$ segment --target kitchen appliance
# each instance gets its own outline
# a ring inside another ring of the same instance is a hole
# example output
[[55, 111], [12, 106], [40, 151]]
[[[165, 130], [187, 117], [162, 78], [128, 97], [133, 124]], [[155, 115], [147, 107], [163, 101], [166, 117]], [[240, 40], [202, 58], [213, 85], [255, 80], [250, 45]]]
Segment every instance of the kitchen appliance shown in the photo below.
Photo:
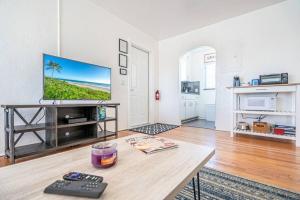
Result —
[[276, 111], [277, 109], [277, 97], [275, 96], [247, 96], [245, 97], [240, 99], [241, 101], [241, 110], [245, 110], [264, 111]]
[[263, 133], [270, 133], [271, 131], [270, 126], [267, 122], [263, 122], [258, 121], [254, 122], [253, 123], [253, 130], [254, 132]]
[[86, 117], [83, 115], [76, 115], [72, 116], [68, 115], [65, 115], [64, 120], [65, 123], [69, 124], [80, 123], [88, 121], [87, 117]]
[[250, 130], [250, 127], [248, 123], [246, 122], [241, 122], [243, 121], [237, 123], [237, 129], [242, 130]]
[[240, 87], [241, 83], [240, 82], [240, 78], [238, 76], [234, 76], [233, 81], [233, 87]]
[[260, 83], [261, 85], [278, 84], [288, 84], [288, 73], [282, 73], [280, 74], [274, 74], [264, 75], [260, 75]]

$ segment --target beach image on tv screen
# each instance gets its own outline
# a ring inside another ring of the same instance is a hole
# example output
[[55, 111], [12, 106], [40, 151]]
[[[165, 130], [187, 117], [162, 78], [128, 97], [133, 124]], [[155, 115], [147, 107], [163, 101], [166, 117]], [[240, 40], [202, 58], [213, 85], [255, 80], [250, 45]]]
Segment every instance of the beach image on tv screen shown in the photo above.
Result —
[[49, 55], [44, 55], [44, 99], [53, 100], [111, 100], [111, 72], [110, 68], [103, 67], [62, 58]]

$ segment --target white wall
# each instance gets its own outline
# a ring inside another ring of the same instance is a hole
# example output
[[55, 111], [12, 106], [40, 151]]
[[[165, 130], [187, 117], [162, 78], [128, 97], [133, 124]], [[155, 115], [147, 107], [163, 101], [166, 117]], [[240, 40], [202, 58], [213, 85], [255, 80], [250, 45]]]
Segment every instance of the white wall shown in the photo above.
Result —
[[[151, 37], [138, 30], [132, 26], [122, 21], [102, 8], [92, 0], [91, 1], [81, 0], [62, 0], [62, 4], [61, 8], [62, 12], [61, 25], [62, 25], [61, 44], [62, 56], [65, 57], [108, 66], [112, 68], [112, 102], [121, 102], [119, 116], [120, 114], [119, 127], [122, 130], [128, 128], [128, 76], [122, 76], [119, 74], [118, 59], [118, 39], [121, 38], [126, 40], [138, 46], [149, 51], [150, 51], [149, 68], [150, 74], [149, 78], [150, 84], [149, 94], [150, 100], [150, 122], [154, 122], [158, 115], [157, 106], [155, 106], [154, 96], [154, 92], [158, 87], [158, 42]], [[130, 65], [130, 47], [129, 49], [129, 67]]]
[[[55, 1], [51, 0], [40, 1], [38, 0], [23, 1], [11, 0], [1, 0], [0, 3], [0, 104], [24, 104], [37, 103], [42, 95], [42, 72], [42, 54], [44, 51], [55, 55], [57, 48], [57, 8]], [[1, 108], [0, 121], [0, 155], [3, 154], [4, 146], [3, 110]], [[20, 143], [35, 142], [39, 142], [30, 132]], [[30, 112], [27, 116], [29, 119]]]
[[[57, 46], [58, 37], [57, 30], [58, 12], [57, 1], [51, 0], [28, 0], [24, 1], [16, 0], [0, 0], [0, 104], [28, 104], [32, 103], [37, 104], [42, 95], [42, 53], [47, 53], [56, 55], [58, 49]], [[121, 20], [110, 14], [99, 6], [92, 0], [61, 0], [61, 56], [74, 59], [101, 65], [106, 65], [112, 68], [112, 102], [117, 102], [121, 103], [119, 115], [119, 129], [127, 129], [128, 101], [128, 76], [120, 76], [118, 64], [118, 39], [122, 38], [129, 41], [150, 51], [150, 97], [154, 95], [154, 91], [158, 86], [157, 76], [158, 70], [158, 43], [154, 39]], [[3, 154], [4, 145], [3, 120], [3, 115], [1, 110], [0, 119], [0, 154]], [[156, 121], [158, 113], [154, 100], [151, 97], [150, 107], [150, 121]], [[38, 141], [30, 132], [20, 142], [20, 144], [32, 143]], [[130, 51], [129, 53], [129, 63], [130, 61]], [[28, 115], [32, 115], [31, 111]]]
[[175, 37], [164, 40], [159, 42], [159, 87], [161, 91], [162, 97], [159, 107], [159, 121], [164, 122], [178, 124], [180, 123], [179, 114], [179, 99], [178, 82], [179, 72], [178, 63], [179, 57], [189, 50], [202, 46], [210, 46], [216, 49], [217, 57], [216, 124], [217, 130], [230, 130], [230, 113], [231, 109], [230, 92], [224, 87], [232, 85], [232, 79], [233, 75], [238, 74], [245, 81], [255, 78], [260, 74], [288, 72], [290, 75], [290, 82], [300, 82], [299, 63], [300, 41], [300, 1], [296, 0], [289, 0], [282, 3], [278, 4], [237, 17], [194, 31]]

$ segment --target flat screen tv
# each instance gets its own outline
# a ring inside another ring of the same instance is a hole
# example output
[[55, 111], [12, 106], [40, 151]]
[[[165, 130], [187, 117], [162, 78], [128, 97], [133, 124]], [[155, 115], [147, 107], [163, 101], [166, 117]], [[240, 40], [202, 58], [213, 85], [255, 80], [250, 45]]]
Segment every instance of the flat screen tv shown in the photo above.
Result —
[[45, 100], [111, 100], [111, 69], [107, 67], [95, 65], [77, 61], [45, 54], [43, 56], [43, 89], [44, 87], [43, 98]]

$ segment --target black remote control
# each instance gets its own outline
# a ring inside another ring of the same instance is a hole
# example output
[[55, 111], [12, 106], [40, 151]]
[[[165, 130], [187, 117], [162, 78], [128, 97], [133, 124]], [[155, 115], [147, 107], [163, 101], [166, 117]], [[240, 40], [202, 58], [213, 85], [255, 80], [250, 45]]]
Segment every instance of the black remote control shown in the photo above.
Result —
[[65, 180], [72, 181], [82, 181], [97, 182], [101, 182], [103, 181], [103, 177], [99, 176], [98, 176], [87, 174], [76, 172], [71, 172], [63, 176], [64, 181]]
[[52, 184], [47, 187], [44, 191], [45, 192], [43, 193], [64, 195], [81, 197], [94, 198], [99, 198], [107, 186], [107, 183], [94, 182], [80, 181], [57, 180]]

